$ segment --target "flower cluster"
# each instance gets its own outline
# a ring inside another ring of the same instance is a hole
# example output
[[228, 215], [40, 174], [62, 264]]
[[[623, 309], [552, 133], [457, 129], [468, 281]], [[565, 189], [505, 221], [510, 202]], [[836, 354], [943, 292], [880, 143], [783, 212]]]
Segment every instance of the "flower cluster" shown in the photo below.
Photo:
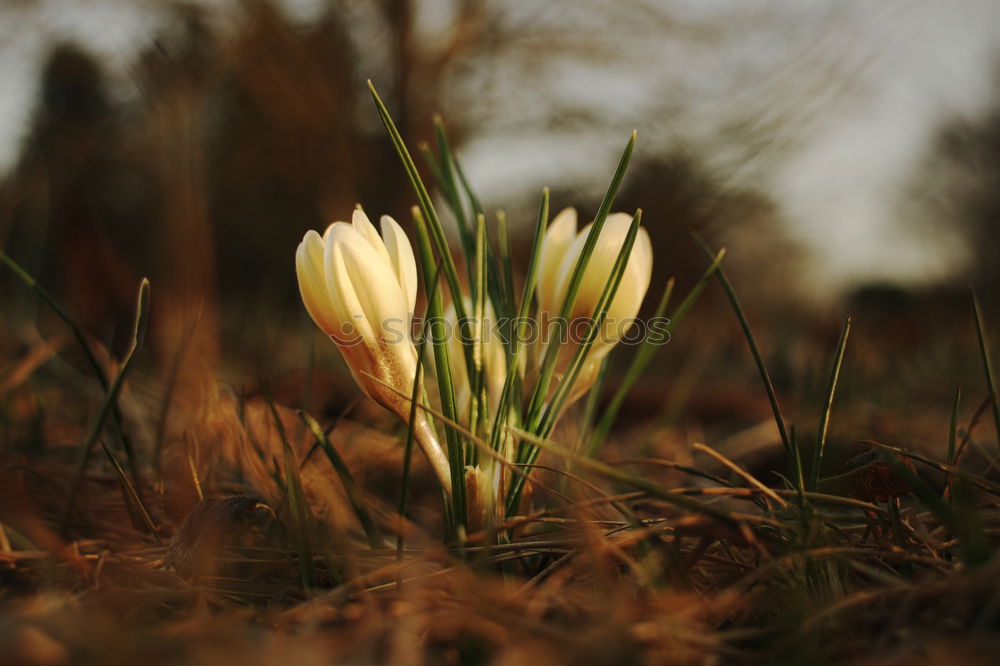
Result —
[[[296, 264], [299, 287], [304, 305], [317, 326], [337, 345], [358, 385], [369, 397], [407, 422], [415, 412], [414, 430], [419, 443], [445, 489], [450, 491], [449, 460], [422, 409], [412, 411], [409, 396], [420, 395], [417, 356], [411, 329], [417, 298], [417, 269], [412, 247], [402, 228], [390, 216], [381, 216], [381, 235], [360, 208], [354, 212], [352, 223], [333, 222], [322, 235], [309, 230], [297, 248]], [[652, 250], [647, 231], [639, 227], [616, 292], [608, 307], [604, 327], [588, 350], [568, 401], [576, 400], [592, 386], [602, 361], [631, 327], [649, 286], [652, 268]], [[565, 313], [565, 301], [588, 240], [592, 224], [578, 230], [577, 211], [569, 207], [557, 215], [544, 236], [537, 264], [536, 318], [541, 328]], [[631, 215], [617, 213], [607, 216], [578, 281], [579, 287], [568, 311], [570, 321], [591, 321], [634, 221]], [[486, 336], [481, 333], [496, 322], [492, 307], [487, 306], [483, 322], [472, 322], [483, 341], [477, 362], [481, 367], [489, 414], [496, 415], [508, 376], [508, 350], [499, 334]], [[450, 364], [459, 404], [465, 406], [473, 399], [460, 327], [451, 325]], [[550, 343], [559, 345], [554, 375], [563, 376], [580, 342], [550, 341], [531, 346], [528, 366], [536, 368]], [[480, 488], [484, 482], [479, 468], [469, 468]], [[445, 316], [454, 324], [456, 308], [452, 305]], [[522, 379], [526, 368], [523, 357], [519, 369]], [[472, 310], [466, 299], [463, 310]]]

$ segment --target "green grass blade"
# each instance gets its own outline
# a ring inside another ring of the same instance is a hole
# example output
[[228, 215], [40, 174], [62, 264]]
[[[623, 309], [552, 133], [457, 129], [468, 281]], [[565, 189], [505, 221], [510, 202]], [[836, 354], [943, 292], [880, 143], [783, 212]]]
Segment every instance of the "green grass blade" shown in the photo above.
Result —
[[962, 393], [961, 387], [957, 387], [956, 393], [952, 408], [948, 434], [947, 461], [949, 465], [955, 464], [956, 448], [958, 425], [958, 419]]
[[596, 473], [606, 478], [648, 493], [652, 496], [684, 509], [719, 520], [730, 525], [735, 524], [735, 520], [728, 514], [713, 507], [662, 487], [641, 477], [630, 474], [612, 466], [574, 452], [547, 439], [521, 429], [510, 427], [511, 432], [518, 437], [528, 441], [538, 449], [543, 449], [568, 461], [579, 467]]
[[[433, 120], [435, 134], [438, 150], [440, 170], [438, 182], [455, 217], [461, 243], [467, 262], [474, 256], [474, 237], [470, 224], [470, 217], [474, 217], [475, 213], [468, 217], [462, 202], [459, 187], [457, 182], [452, 152], [447, 139], [442, 118], [436, 113]], [[466, 264], [471, 276], [471, 264]]]
[[[470, 390], [470, 412], [469, 425], [471, 432], [478, 433], [480, 423], [486, 423], [488, 407], [488, 402], [485, 392], [485, 382], [483, 338], [484, 334], [492, 334], [492, 331], [484, 332], [484, 322], [486, 313], [487, 283], [487, 253], [485, 215], [479, 214], [476, 218], [476, 230], [474, 263], [475, 277], [472, 283], [473, 308], [472, 339], [464, 342], [471, 343], [473, 363], [468, 369], [468, 378]], [[470, 446], [467, 464], [475, 465], [475, 448]]]
[[67, 522], [71, 513], [84, 476], [85, 471], [94, 447], [103, 429], [107, 417], [112, 413], [125, 378], [134, 360], [144, 341], [148, 323], [150, 282], [143, 277], [138, 290], [136, 311], [130, 345], [116, 375], [109, 385], [105, 396], [97, 414], [90, 425], [80, 449], [78, 468], [70, 491], [64, 516]]
[[[0, 248], [0, 263], [6, 266], [49, 307], [58, 318], [66, 324], [95, 374], [103, 390], [107, 394], [110, 384], [107, 374], [95, 354], [84, 332], [72, 319], [56, 299], [35, 280], [28, 272]], [[124, 428], [124, 420], [116, 401], [112, 406], [112, 412], [135, 485], [136, 490], [140, 497], [142, 492], [142, 480], [134, 447]]]
[[[407, 497], [415, 436], [414, 426], [421, 390], [424, 362], [428, 336], [427, 323], [430, 311], [435, 307], [433, 301], [439, 297], [440, 289], [430, 290], [428, 304], [421, 325], [417, 350], [417, 365], [410, 400], [410, 407], [405, 442], [403, 466], [400, 484], [400, 491], [397, 512], [401, 521], [405, 520], [406, 514]], [[397, 533], [396, 550], [397, 563], [402, 561], [405, 542], [404, 531], [402, 527]], [[444, 502], [446, 533], [450, 532], [451, 519], [449, 515], [450, 509], [446, 494], [442, 492]], [[440, 276], [440, 264], [432, 277], [431, 284], [438, 284]], [[397, 586], [401, 586], [401, 576], [397, 581]]]
[[[960, 498], [956, 498], [955, 510], [919, 475], [901, 462], [895, 453], [883, 447], [879, 452], [882, 462], [888, 465], [896, 476], [918, 497], [920, 501], [940, 519], [960, 542], [963, 559], [968, 566], [975, 566], [981, 564], [989, 558], [989, 546], [984, 537], [981, 517], [968, 515], [979, 511], [973, 511], [975, 503], [962, 488]], [[952, 486], [957, 489], [963, 484], [957, 483]]]
[[822, 464], [828, 432], [830, 416], [839, 379], [840, 372], [851, 328], [851, 318], [847, 317], [841, 332], [835, 354], [823, 410], [820, 419], [819, 427], [814, 450], [808, 490], [815, 491], [822, 471]]
[[162, 544], [158, 531], [146, 507], [129, 478], [124, 469], [115, 457], [102, 438], [100, 444], [106, 456], [111, 463], [116, 473], [123, 488], [134, 505], [138, 510], [148, 530], [152, 535], [158, 544]]
[[991, 357], [989, 341], [984, 319], [979, 300], [975, 291], [970, 290], [971, 297], [976, 323], [978, 340], [982, 359], [986, 382], [990, 392], [997, 440], [1000, 446], [1000, 397], [997, 393], [995, 375]]
[[577, 450], [583, 450], [585, 443], [584, 438], [594, 425], [597, 412], [600, 404], [604, 386], [607, 376], [609, 364], [610, 354], [603, 359], [596, 379], [593, 385], [589, 390], [579, 422], [580, 433], [577, 445]]
[[[641, 209], [636, 212], [622, 247], [613, 267], [607, 284], [597, 304], [583, 342], [576, 349], [568, 367], [561, 379], [552, 398], [536, 426], [529, 423], [529, 431], [544, 437], [550, 433], [567, 401], [588, 354], [604, 324], [608, 310], [616, 293], [629, 260], [631, 253], [641, 222], [642, 213]], [[507, 515], [512, 515], [517, 511], [524, 484], [524, 476], [512, 480], [507, 499]], [[534, 463], [540, 451], [538, 447], [528, 444], [522, 446], [518, 453], [517, 462], [530, 465]]]
[[[652, 332], [647, 335], [632, 361], [618, 390], [608, 405], [584, 449], [585, 454], [592, 456], [596, 454], [609, 432], [626, 397], [651, 362], [662, 343], [655, 341]], [[726, 252], [724, 247], [717, 254], [707, 269], [679, 306], [670, 315], [662, 334], [668, 338], [698, 299], [721, 264]], [[675, 281], [671, 278], [668, 282], [654, 315], [654, 321], [662, 317], [670, 300]]]
[[288, 442], [284, 440], [283, 447], [285, 478], [289, 510], [291, 516], [299, 562], [299, 571], [303, 589], [314, 589], [316, 581], [312, 545], [309, 537], [312, 531], [310, 511], [304, 493], [298, 471], [298, 465], [293, 452]]
[[[435, 261], [428, 228], [419, 211], [414, 210], [418, 244], [425, 281], [425, 290], [428, 295], [428, 321], [438, 383], [438, 389], [443, 413], [450, 420], [456, 422], [460, 421], [449, 355], [446, 325], [442, 312], [439, 297], [433, 294], [440, 287], [431, 281], [435, 272], [444, 269], [444, 263], [439, 264]], [[458, 527], [464, 526], [466, 522], [464, 457], [461, 438], [454, 428], [445, 427], [445, 431], [452, 485], [452, 514]]]
[[[454, 303], [458, 320], [468, 320], [463, 300], [460, 280], [441, 222], [428, 192], [397, 128], [373, 83], [369, 79], [368, 86], [379, 114], [401, 161], [417, 197], [419, 207], [426, 222], [426, 227], [441, 259], [443, 272]], [[466, 362], [471, 364], [472, 358], [467, 356]]]
[[[578, 294], [586, 268], [628, 167], [636, 140], [636, 132], [633, 132], [627, 143], [615, 173], [595, 218], [569, 282], [566, 294], [559, 315], [555, 320], [555, 331], [550, 339], [559, 340], [564, 338], [570, 315]], [[559, 344], [550, 344], [545, 351], [538, 379], [534, 388], [527, 412], [527, 422], [531, 431], [535, 432], [543, 416], [544, 405], [555, 370], [559, 348]]]
[[[462, 218], [469, 244], [463, 243], [463, 247], [467, 261], [472, 257], [475, 238], [473, 231], [475, 219], [481, 215], [485, 215], [485, 211], [464, 173], [459, 160], [450, 146], [441, 116], [435, 116], [434, 122], [439, 151], [442, 156], [442, 177], [447, 180], [447, 188], [455, 192], [451, 196], [458, 205], [451, 205], [456, 217]], [[487, 276], [488, 294], [497, 316], [505, 316], [509, 315], [500, 278], [501, 274], [495, 262], [497, 256], [487, 234], [487, 247], [486, 262], [488, 267]], [[471, 212], [466, 219], [458, 182], [471, 207]], [[473, 274], [470, 267], [469, 274]]]
[[[724, 269], [720, 266], [716, 274], [737, 317], [765, 388], [790, 468], [794, 469], [794, 463], [795, 457], [773, 384], [771, 380], [759, 348], [753, 335], [744, 311]], [[709, 257], [713, 256], [712, 251], [698, 236], [694, 236], [695, 240]]]
[[642, 210], [638, 209], [634, 216], [628, 233], [610, 274], [609, 279], [596, 306], [584, 340], [577, 348], [571, 361], [542, 417], [537, 432], [543, 436], [547, 436], [553, 427], [569, 397], [576, 379], [582, 369], [588, 355], [602, 328], [627, 266], [641, 222]]
[[495, 309], [497, 317], [513, 317], [515, 305], [515, 286], [513, 272], [514, 263], [508, 222], [506, 212], [500, 209], [497, 213], [498, 260], [500, 271], [498, 278], [503, 304], [500, 310]]
[[550, 190], [544, 187], [535, 227], [532, 246], [516, 320], [511, 324], [510, 335], [510, 353], [508, 359], [508, 371], [498, 404], [498, 410], [490, 437], [491, 449], [497, 450], [511, 411], [519, 407], [515, 390], [518, 384], [518, 372], [520, 365], [520, 356], [524, 346], [524, 340], [527, 329], [531, 304], [537, 278], [541, 250], [548, 224]]
[[381, 549], [385, 547], [383, 538], [367, 507], [362, 493], [345, 462], [327, 436], [323, 429], [315, 419], [303, 410], [298, 410], [299, 417], [314, 435], [316, 442], [324, 452], [340, 478], [349, 502], [363, 529], [371, 549]]

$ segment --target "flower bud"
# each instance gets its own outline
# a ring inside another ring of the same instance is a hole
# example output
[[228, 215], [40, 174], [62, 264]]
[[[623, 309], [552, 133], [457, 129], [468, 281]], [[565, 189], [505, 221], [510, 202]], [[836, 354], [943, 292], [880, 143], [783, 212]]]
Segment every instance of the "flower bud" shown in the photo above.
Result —
[[[328, 227], [322, 237], [313, 229], [306, 233], [296, 252], [296, 269], [301, 296], [312, 319], [337, 345], [355, 380], [367, 396], [408, 422], [411, 401], [406, 396], [412, 395], [417, 369], [417, 356], [410, 332], [417, 291], [417, 270], [411, 246], [401, 227], [390, 216], [381, 216], [381, 237], [365, 213], [359, 209], [354, 212], [351, 224], [336, 221]], [[451, 487], [447, 459], [423, 413], [418, 409], [415, 427], [417, 439], [446, 489]]]
[[[646, 228], [640, 227], [638, 231], [617, 291], [608, 308], [606, 319], [589, 352], [574, 392], [586, 391], [596, 376], [600, 362], [633, 325], [650, 283], [652, 267], [652, 248]], [[578, 344], [582, 342], [598, 303], [610, 279], [614, 265], [625, 243], [633, 217], [624, 213], [613, 213], [607, 217], [583, 274], [579, 289], [567, 322], [568, 340], [549, 340], [562, 346], [556, 368], [560, 373], [564, 371]], [[559, 316], [574, 272], [593, 223], [577, 232], [577, 215], [575, 209], [567, 208], [560, 212], [548, 227], [541, 250], [536, 292], [543, 331], [552, 332], [551, 319]]]

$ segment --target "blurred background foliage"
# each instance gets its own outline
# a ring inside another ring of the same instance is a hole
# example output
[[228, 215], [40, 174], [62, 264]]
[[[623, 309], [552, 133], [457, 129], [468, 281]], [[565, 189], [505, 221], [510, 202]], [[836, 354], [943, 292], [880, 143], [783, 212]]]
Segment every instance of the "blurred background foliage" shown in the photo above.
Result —
[[[706, 264], [687, 234], [693, 230], [730, 249], [727, 265], [754, 312], [799, 333], [763, 334], [780, 369], [797, 367], [790, 339], [803, 332], [823, 349], [833, 345], [843, 311], [872, 312], [862, 323], [892, 353], [921, 347], [939, 324], [968, 319], [958, 290], [973, 281], [991, 309], [998, 280], [996, 226], [1000, 203], [1000, 109], [997, 93], [998, 10], [989, 2], [967, 2], [959, 13], [917, 0], [872, 8], [865, 3], [758, 3], [624, 2], [522, 3], [499, 0], [370, 0], [123, 3], [93, 0], [83, 3], [10, 3], [1, 8], [7, 39], [0, 60], [19, 111], [9, 101], [0, 126], [8, 140], [0, 198], [0, 245], [57, 294], [86, 329], [118, 353], [127, 340], [135, 283], [146, 274], [153, 284], [152, 360], [163, 373], [174, 363], [180, 339], [204, 368], [254, 359], [262, 373], [301, 348], [276, 343], [289, 328], [308, 326], [295, 289], [292, 255], [304, 231], [347, 216], [356, 203], [407, 222], [413, 195], [371, 104], [364, 81], [376, 81], [412, 150], [432, 137], [432, 116], [440, 111], [472, 181], [489, 209], [506, 208], [520, 243], [525, 243], [541, 186], [553, 186], [553, 204], [595, 211], [621, 145], [634, 127], [639, 129], [639, 149], [616, 208], [642, 208], [656, 248], [654, 291], [674, 274], [684, 288]], [[35, 335], [35, 298], [5, 275], [0, 277], [8, 345], [26, 345]]]

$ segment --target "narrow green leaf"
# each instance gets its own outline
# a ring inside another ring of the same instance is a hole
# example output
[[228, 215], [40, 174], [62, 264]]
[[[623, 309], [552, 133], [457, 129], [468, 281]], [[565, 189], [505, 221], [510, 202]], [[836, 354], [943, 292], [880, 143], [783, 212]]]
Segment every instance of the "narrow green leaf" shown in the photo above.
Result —
[[116, 473], [123, 488], [129, 497], [130, 500], [138, 510], [148, 530], [159, 545], [163, 545], [158, 532], [158, 531], [146, 507], [129, 478], [124, 469], [115, 457], [102, 438], [100, 442], [106, 456], [111, 463]]
[[[431, 312], [435, 306], [434, 301], [440, 296], [440, 289], [434, 289], [429, 292], [429, 300], [421, 324], [417, 349], [417, 365], [411, 395], [409, 396], [410, 406], [405, 442], [403, 466], [400, 484], [400, 492], [397, 512], [401, 521], [405, 520], [407, 499], [415, 435], [414, 427], [419, 399], [422, 393], [421, 389], [426, 348], [428, 336], [427, 323]], [[446, 534], [452, 532], [451, 507], [446, 493], [442, 490], [445, 530]], [[397, 563], [402, 561], [405, 540], [404, 531], [401, 527], [397, 534], [396, 551]], [[440, 277], [440, 263], [437, 267], [430, 283], [436, 285]], [[402, 581], [401, 576], [397, 580], [397, 589], [401, 586]]]
[[506, 212], [500, 209], [497, 213], [498, 243], [498, 261], [501, 271], [499, 277], [503, 306], [500, 310], [495, 309], [497, 318], [513, 316], [515, 309], [515, 286], [513, 274], [514, 263], [507, 217]]
[[81, 446], [77, 471], [68, 498], [64, 515], [67, 522], [71, 513], [85, 473], [86, 468], [95, 445], [103, 430], [106, 419], [114, 410], [119, 392], [135, 357], [143, 344], [148, 322], [148, 314], [150, 282], [144, 277], [139, 285], [133, 331], [129, 347], [118, 371], [108, 387], [107, 392], [94, 419], [91, 423]]
[[[624, 150], [615, 174], [596, 215], [570, 279], [562, 307], [555, 321], [555, 330], [551, 339], [558, 340], [563, 339], [568, 325], [568, 319], [575, 304], [585, 271], [625, 174], [633, 152], [637, 132], [633, 132]], [[545, 400], [555, 371], [559, 348], [559, 344], [550, 344], [544, 354], [538, 379], [532, 394], [527, 412], [527, 422], [530, 430], [535, 432], [542, 418]]]
[[600, 404], [607, 375], [609, 365], [610, 353], [603, 358], [596, 380], [593, 385], [589, 390], [580, 419], [580, 429], [579, 438], [577, 442], [577, 450], [583, 450], [585, 444], [584, 439], [589, 431], [590, 432], [595, 422], [595, 418]]
[[[469, 369], [468, 377], [470, 389], [470, 431], [478, 433], [479, 423], [486, 423], [488, 418], [488, 402], [485, 391], [486, 387], [483, 354], [483, 336], [492, 332], [485, 329], [487, 290], [487, 249], [485, 216], [479, 213], [476, 218], [475, 275], [472, 285], [473, 304], [472, 341], [471, 339], [473, 364]], [[474, 447], [469, 449], [468, 464], [475, 465], [476, 453]]]
[[[451, 421], [459, 422], [457, 402], [449, 355], [446, 324], [442, 313], [439, 297], [432, 294], [439, 289], [438, 284], [430, 282], [438, 265], [435, 260], [427, 226], [420, 212], [414, 209], [414, 218], [425, 283], [425, 290], [428, 295], [428, 322], [431, 343], [434, 355], [439, 395], [444, 415]], [[452, 512], [458, 529], [464, 527], [467, 517], [465, 501], [464, 458], [461, 438], [454, 428], [445, 427], [445, 431], [452, 485]]]
[[512, 410], [519, 415], [518, 386], [520, 360], [529, 321], [529, 314], [538, 273], [541, 250], [548, 224], [549, 208], [549, 189], [544, 187], [535, 228], [531, 252], [528, 264], [519, 307], [516, 319], [511, 325], [509, 333], [511, 350], [508, 359], [507, 375], [498, 404], [497, 413], [491, 434], [490, 441], [492, 450], [499, 450], [500, 442]]
[[[419, 207], [426, 222], [426, 227], [441, 259], [443, 272], [450, 291], [459, 321], [468, 321], [458, 274], [441, 222], [428, 192], [397, 128], [373, 83], [369, 79], [368, 86], [379, 114], [408, 176], [417, 198]], [[467, 365], [472, 363], [471, 355], [467, 353], [466, 358]]]
[[837, 387], [841, 368], [851, 328], [851, 318], [847, 316], [836, 349], [823, 411], [820, 418], [819, 428], [814, 448], [811, 473], [807, 490], [816, 490], [822, 470], [822, 465], [827, 437], [830, 417]]
[[[794, 454], [773, 384], [767, 371], [762, 355], [750, 328], [748, 321], [737, 296], [724, 269], [720, 266], [716, 274], [738, 319], [768, 396], [772, 411], [786, 455], [790, 468], [794, 468]], [[695, 234], [695, 240], [709, 257], [713, 256], [712, 252], [706, 244]]]
[[[544, 437], [548, 436], [555, 424], [570, 395], [574, 384], [582, 369], [591, 348], [603, 326], [609, 309], [628, 263], [641, 222], [642, 212], [640, 208], [635, 214], [622, 247], [614, 264], [608, 281], [596, 306], [583, 342], [577, 347], [571, 360], [542, 416], [536, 424], [529, 423], [529, 431]], [[517, 512], [524, 483], [524, 477], [518, 477], [511, 482], [507, 500], [507, 515], [512, 515]], [[528, 444], [520, 448], [516, 462], [530, 465], [534, 463], [539, 453], [538, 447]]]
[[1000, 397], [997, 393], [997, 386], [991, 356], [988, 336], [983, 315], [978, 297], [974, 290], [970, 290], [971, 297], [976, 323], [978, 340], [982, 359], [986, 382], [991, 395], [991, 400], [993, 411], [995, 428], [998, 445], [1000, 445]]
[[952, 409], [948, 435], [947, 462], [951, 465], [955, 464], [957, 434], [958, 428], [958, 417], [962, 393], [961, 387], [957, 387], [956, 394]]
[[[618, 390], [608, 405], [584, 449], [586, 455], [594, 456], [609, 432], [627, 395], [649, 365], [656, 352], [670, 336], [699, 297], [723, 261], [726, 251], [724, 247], [717, 254], [704, 273], [688, 293], [683, 302], [673, 311], [660, 335], [650, 330], [632, 361]], [[658, 321], [663, 315], [670, 300], [674, 286], [674, 281], [672, 277], [668, 282], [653, 317], [653, 321]], [[661, 341], [657, 338], [667, 338]]]
[[381, 549], [385, 547], [384, 541], [376, 523], [371, 516], [361, 490], [343, 459], [330, 441], [323, 429], [315, 419], [303, 410], [296, 411], [300, 418], [313, 434], [317, 443], [326, 455], [339, 477], [352, 508], [364, 531], [369, 544], [372, 549]]
[[309, 537], [311, 533], [311, 514], [302, 487], [295, 456], [288, 442], [284, 440], [283, 448], [286, 490], [296, 543], [296, 550], [298, 554], [300, 578], [304, 589], [311, 589], [315, 587], [315, 570], [312, 545]]
[[[28, 272], [0, 248], [0, 263], [5, 265], [28, 287], [66, 324], [95, 374], [103, 391], [108, 392], [110, 383], [104, 369], [95, 354], [84, 332], [72, 319], [61, 305]], [[112, 413], [127, 459], [137, 493], [142, 497], [142, 480], [134, 447], [123, 426], [124, 420], [116, 400], [112, 406]]]

